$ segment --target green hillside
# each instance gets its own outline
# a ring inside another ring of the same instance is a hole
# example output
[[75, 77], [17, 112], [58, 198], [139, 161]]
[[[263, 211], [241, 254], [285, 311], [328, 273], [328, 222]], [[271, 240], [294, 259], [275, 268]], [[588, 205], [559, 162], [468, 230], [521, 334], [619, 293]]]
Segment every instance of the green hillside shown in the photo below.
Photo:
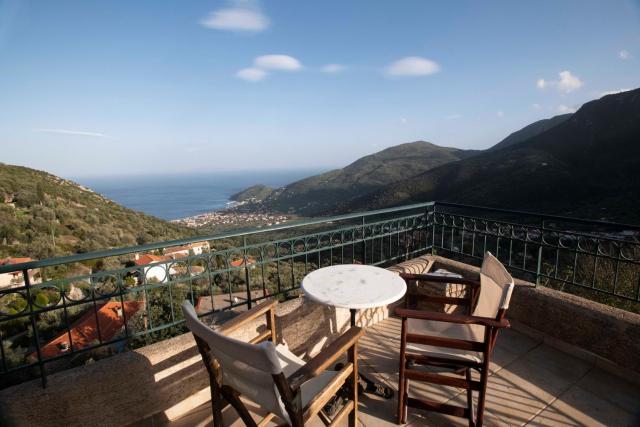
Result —
[[390, 185], [372, 195], [360, 197], [346, 206], [347, 210], [385, 207], [430, 200], [438, 200], [497, 207], [526, 209], [566, 214], [581, 217], [602, 218], [630, 222], [640, 222], [640, 96], [640, 88], [632, 91], [607, 96], [586, 104], [570, 117], [554, 127], [517, 144], [498, 150], [489, 150], [470, 158], [447, 164]]
[[352, 199], [362, 195], [368, 194], [394, 182], [419, 174], [441, 165], [472, 156], [474, 151], [443, 147], [424, 141], [418, 141], [392, 147], [360, 159], [342, 169], [334, 170], [298, 181], [276, 190], [264, 200], [264, 206], [269, 210], [294, 213], [307, 216], [314, 215], [329, 210], [338, 210]]
[[273, 189], [262, 184], [258, 184], [243, 190], [230, 196], [230, 200], [238, 202], [249, 201], [253, 199], [256, 200], [263, 200], [269, 196], [273, 191]]
[[26, 256], [38, 259], [108, 248], [129, 246], [195, 235], [193, 230], [138, 212], [123, 207], [77, 184], [50, 174], [24, 167], [0, 164], [0, 256]]

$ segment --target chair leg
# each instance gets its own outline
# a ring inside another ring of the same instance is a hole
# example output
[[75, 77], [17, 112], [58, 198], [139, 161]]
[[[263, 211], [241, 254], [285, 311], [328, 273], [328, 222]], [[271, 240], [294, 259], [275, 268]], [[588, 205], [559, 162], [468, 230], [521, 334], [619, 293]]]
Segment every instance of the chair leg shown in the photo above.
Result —
[[247, 427], [257, 427], [257, 423], [253, 419], [247, 409], [241, 401], [236, 391], [229, 387], [223, 385], [221, 390], [222, 394], [225, 398], [234, 408]]
[[403, 317], [402, 321], [401, 338], [401, 342], [399, 366], [398, 398], [397, 419], [397, 424], [403, 424], [406, 422], [407, 402], [404, 400], [407, 393], [407, 380], [405, 379], [406, 357], [406, 346], [407, 324], [407, 319]]
[[[467, 396], [468, 418], [468, 423], [469, 427], [475, 427], [475, 415], [473, 407], [474, 406], [473, 401], [473, 393], [470, 387], [467, 390]], [[465, 373], [467, 382], [470, 386], [472, 379], [472, 373], [470, 368], [467, 368]]]
[[483, 423], [483, 419], [485, 404], [486, 393], [488, 377], [488, 364], [481, 369], [481, 386], [479, 392], [476, 422], [475, 427], [482, 427]]
[[214, 427], [223, 427], [222, 418], [221, 412], [223, 407], [227, 405], [217, 385], [212, 382], [211, 387], [211, 400], [213, 416], [213, 423]]
[[350, 397], [354, 404], [354, 406], [351, 412], [348, 417], [348, 423], [349, 427], [356, 427], [358, 422], [357, 420], [358, 410], [358, 384], [359, 380], [358, 375], [358, 344], [356, 343], [349, 349], [348, 354], [348, 358], [349, 362], [353, 364], [353, 372], [349, 380], [351, 384], [350, 391], [352, 393]]
[[[405, 393], [404, 386], [405, 382], [404, 377], [404, 369], [401, 368], [400, 371], [398, 385], [398, 394], [397, 417], [397, 424], [403, 424], [403, 416], [405, 403], [404, 400]], [[401, 364], [403, 358], [401, 354]]]

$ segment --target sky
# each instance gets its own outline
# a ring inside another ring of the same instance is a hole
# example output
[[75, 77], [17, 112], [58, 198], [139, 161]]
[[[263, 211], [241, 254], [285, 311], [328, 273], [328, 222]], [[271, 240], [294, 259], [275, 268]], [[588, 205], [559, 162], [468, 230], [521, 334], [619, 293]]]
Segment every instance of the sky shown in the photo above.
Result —
[[360, 157], [407, 141], [426, 140], [439, 145], [470, 149], [486, 149], [514, 131], [534, 121], [574, 110], [605, 93], [640, 87], [640, 1], [552, 0], [531, 2], [497, 1], [301, 1], [297, 0], [121, 1], [56, 1], [0, 0], [0, 161], [45, 170], [65, 177], [113, 175], [343, 167]]

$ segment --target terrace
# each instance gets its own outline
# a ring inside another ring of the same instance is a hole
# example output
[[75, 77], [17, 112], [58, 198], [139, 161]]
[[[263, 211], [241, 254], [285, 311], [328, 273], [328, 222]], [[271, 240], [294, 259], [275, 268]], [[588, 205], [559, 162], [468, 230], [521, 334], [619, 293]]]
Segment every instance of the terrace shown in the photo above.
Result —
[[[211, 422], [208, 380], [190, 334], [186, 334], [179, 305], [186, 298], [199, 305], [199, 316], [216, 325], [267, 298], [278, 298], [278, 335], [286, 340], [295, 353], [308, 357], [333, 340], [348, 324], [349, 311], [318, 306], [300, 297], [299, 285], [303, 275], [322, 266], [345, 263], [361, 263], [411, 271], [442, 268], [466, 276], [477, 274], [477, 265], [485, 250], [491, 250], [518, 279], [508, 316], [514, 327], [500, 334], [493, 359], [485, 420], [487, 424], [583, 425], [588, 424], [638, 425], [640, 384], [640, 228], [633, 226], [434, 202], [250, 230], [0, 267], [0, 273], [21, 272], [25, 286], [0, 290], [2, 369], [1, 412], [15, 425], [206, 425]], [[399, 322], [385, 309], [362, 311], [357, 322], [368, 329], [361, 342], [361, 369], [397, 390]], [[134, 262], [135, 254], [152, 251], [161, 256], [164, 249], [207, 240], [211, 250], [153, 264], [165, 277], [148, 278]], [[396, 402], [367, 395], [361, 399], [359, 419], [364, 426], [393, 424]], [[408, 425], [457, 424], [465, 421], [411, 410]], [[459, 401], [462, 391], [450, 392], [436, 386], [410, 390], [443, 401]], [[114, 303], [119, 331], [102, 331], [101, 308]], [[78, 323], [93, 331], [92, 340], [78, 338]], [[72, 276], [77, 265], [92, 266], [92, 274]], [[30, 283], [30, 271], [39, 268], [43, 283]], [[67, 336], [63, 351], [46, 351]], [[241, 338], [250, 338], [258, 326], [241, 331]], [[236, 412], [228, 408], [224, 415], [232, 422]], [[136, 310], [116, 310], [134, 303]]]

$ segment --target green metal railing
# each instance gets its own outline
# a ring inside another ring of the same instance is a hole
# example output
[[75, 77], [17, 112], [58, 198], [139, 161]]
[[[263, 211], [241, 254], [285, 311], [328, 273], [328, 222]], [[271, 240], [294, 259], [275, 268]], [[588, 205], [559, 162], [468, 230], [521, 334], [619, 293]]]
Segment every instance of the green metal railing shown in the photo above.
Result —
[[[302, 277], [312, 270], [332, 264], [355, 263], [386, 266], [428, 253], [434, 253], [479, 264], [485, 251], [491, 251], [518, 277], [540, 285], [549, 286], [633, 311], [640, 311], [640, 227], [628, 225], [436, 202], [316, 219], [281, 225], [69, 256], [0, 267], [0, 274], [16, 275], [12, 287], [0, 288], [0, 388], [38, 376], [45, 385], [47, 374], [130, 348], [167, 338], [184, 331], [180, 305], [186, 298], [196, 305], [199, 315], [214, 323], [231, 310], [243, 310], [266, 298], [288, 298], [296, 296]], [[167, 256], [171, 248], [206, 241], [210, 247], [202, 252], [185, 249], [182, 255]], [[148, 264], [135, 261], [137, 254], [151, 253], [159, 256], [168, 253]]]
[[536, 284], [547, 286], [631, 311], [640, 312], [640, 226], [633, 225], [580, 219], [526, 212], [438, 202], [431, 222], [434, 250], [448, 256], [479, 263], [485, 251], [491, 251], [510, 269], [515, 276]]
[[[46, 385], [46, 374], [132, 347], [164, 339], [184, 331], [181, 303], [187, 298], [195, 305], [199, 315], [213, 321], [225, 311], [246, 309], [266, 298], [287, 298], [295, 296], [304, 274], [327, 265], [349, 263], [388, 265], [431, 251], [429, 219], [433, 215], [434, 202], [396, 208], [317, 219], [275, 226], [69, 256], [0, 267], [0, 273], [17, 274], [20, 284], [12, 288], [0, 290], [0, 337], [2, 386], [39, 376]], [[191, 250], [181, 256], [160, 257], [163, 251], [198, 242], [207, 242], [210, 248], [199, 254]], [[157, 261], [146, 264], [135, 263], [136, 255], [155, 252]]]

